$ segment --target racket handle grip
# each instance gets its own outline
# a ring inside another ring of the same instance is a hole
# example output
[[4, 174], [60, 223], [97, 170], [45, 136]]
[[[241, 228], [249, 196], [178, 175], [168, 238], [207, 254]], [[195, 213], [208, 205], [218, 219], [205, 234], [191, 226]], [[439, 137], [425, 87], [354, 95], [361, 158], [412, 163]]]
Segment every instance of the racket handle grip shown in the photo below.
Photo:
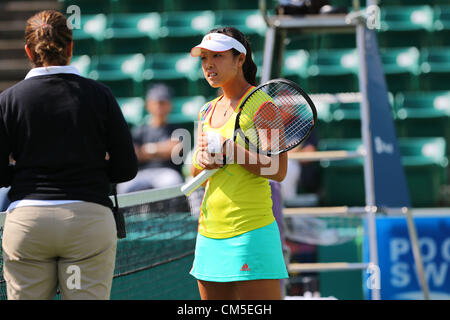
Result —
[[184, 184], [181, 188], [181, 191], [187, 196], [188, 196], [199, 187], [210, 177], [216, 173], [219, 169], [213, 169], [211, 170], [204, 170], [194, 178], [188, 182]]

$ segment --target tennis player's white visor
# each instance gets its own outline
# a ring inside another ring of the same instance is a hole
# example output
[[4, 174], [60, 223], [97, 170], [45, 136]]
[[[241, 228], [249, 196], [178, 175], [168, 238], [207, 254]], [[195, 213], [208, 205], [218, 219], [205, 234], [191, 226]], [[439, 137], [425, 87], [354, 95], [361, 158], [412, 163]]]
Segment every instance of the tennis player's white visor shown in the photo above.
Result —
[[215, 52], [223, 52], [229, 50], [233, 48], [242, 53], [246, 54], [247, 52], [243, 44], [231, 37], [227, 35], [220, 33], [209, 33], [203, 37], [202, 42], [191, 50], [191, 56], [196, 57], [201, 56], [201, 49], [204, 49]]

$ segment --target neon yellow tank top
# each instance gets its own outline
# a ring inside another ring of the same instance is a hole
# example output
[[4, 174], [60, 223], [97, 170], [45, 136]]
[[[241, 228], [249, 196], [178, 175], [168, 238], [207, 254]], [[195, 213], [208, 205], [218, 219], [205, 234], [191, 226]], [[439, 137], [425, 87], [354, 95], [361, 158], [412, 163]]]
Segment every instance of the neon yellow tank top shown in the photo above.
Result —
[[[249, 172], [239, 164], [227, 164], [208, 180], [200, 211], [198, 232], [205, 237], [220, 239], [233, 237], [252, 230], [268, 225], [274, 221], [272, 207], [271, 190], [268, 179], [253, 174]], [[205, 105], [200, 112], [200, 118], [202, 122], [202, 128], [204, 132], [214, 131], [229, 139], [233, 137], [236, 118], [240, 105], [245, 97], [253, 90], [252, 86], [241, 99], [237, 107], [232, 115], [225, 124], [217, 128], [211, 127], [211, 117], [217, 102], [221, 97], [215, 99]]]

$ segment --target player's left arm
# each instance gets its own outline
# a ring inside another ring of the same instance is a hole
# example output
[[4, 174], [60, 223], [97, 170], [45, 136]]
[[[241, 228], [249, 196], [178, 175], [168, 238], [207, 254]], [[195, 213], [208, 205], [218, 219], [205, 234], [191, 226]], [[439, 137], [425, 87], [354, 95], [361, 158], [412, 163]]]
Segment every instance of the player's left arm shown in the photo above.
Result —
[[283, 181], [286, 175], [288, 163], [288, 157], [286, 151], [278, 155], [273, 155], [269, 156], [253, 152], [238, 144], [228, 139], [224, 149], [225, 157], [230, 158], [230, 152], [233, 159], [233, 163], [236, 163], [240, 165], [248, 171], [254, 174], [262, 177], [280, 182]]

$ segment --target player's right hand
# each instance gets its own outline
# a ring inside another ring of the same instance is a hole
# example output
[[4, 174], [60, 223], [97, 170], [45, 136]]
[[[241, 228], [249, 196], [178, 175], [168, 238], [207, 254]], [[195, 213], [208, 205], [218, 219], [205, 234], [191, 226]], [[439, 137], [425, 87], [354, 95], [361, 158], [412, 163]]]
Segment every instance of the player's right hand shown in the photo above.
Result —
[[197, 154], [197, 162], [199, 166], [203, 168], [208, 170], [220, 168], [223, 166], [223, 153], [208, 153], [208, 142], [207, 133], [203, 132], [202, 133], [198, 140], [198, 147], [199, 151]]

